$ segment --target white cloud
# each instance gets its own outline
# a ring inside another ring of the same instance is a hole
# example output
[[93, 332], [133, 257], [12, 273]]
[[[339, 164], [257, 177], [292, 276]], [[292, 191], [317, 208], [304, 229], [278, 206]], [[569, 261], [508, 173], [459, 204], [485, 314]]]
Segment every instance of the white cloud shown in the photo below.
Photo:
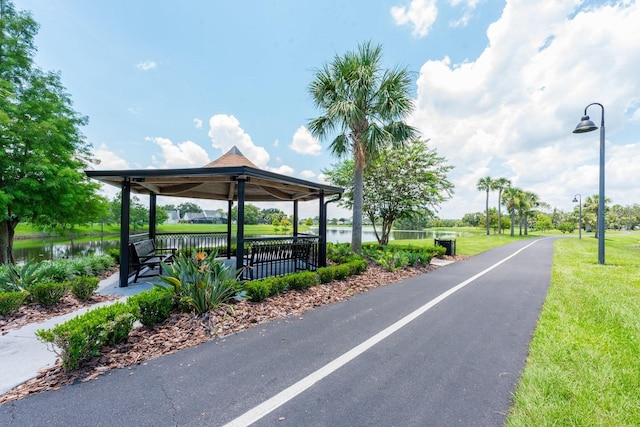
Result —
[[199, 129], [201, 129], [203, 125], [203, 120], [202, 120], [198, 118], [194, 118], [193, 120], [196, 128]]
[[276, 173], [288, 176], [294, 176], [295, 173], [295, 169], [287, 165], [282, 165], [275, 168], [271, 167], [267, 167], [266, 170]]
[[[574, 10], [582, 3], [575, 0], [570, 2], [529, 2], [507, 1], [501, 17], [487, 29], [489, 44], [476, 60], [453, 65], [449, 58], [427, 61], [420, 70], [416, 108], [410, 121], [455, 168], [450, 177], [456, 186], [456, 195], [440, 210], [445, 217], [461, 217], [464, 213], [482, 211], [484, 207], [475, 185], [480, 176], [505, 177], [513, 180], [515, 185], [537, 193], [543, 200], [562, 209], [570, 209], [574, 193], [597, 194], [598, 132], [585, 135], [571, 134], [586, 105], [592, 102], [602, 102], [607, 110], [607, 165], [607, 195], [616, 203], [625, 204], [624, 192], [631, 192], [633, 171], [629, 159], [637, 159], [638, 137], [624, 131], [624, 127], [640, 115], [637, 110], [640, 81], [636, 75], [640, 65], [640, 46], [637, 42], [637, 24], [640, 20], [640, 6], [634, 2]], [[600, 111], [595, 105], [588, 110], [592, 118], [599, 125]], [[626, 179], [616, 179], [619, 169], [628, 174]]]
[[300, 176], [306, 179], [310, 180], [316, 177], [316, 175], [313, 171], [309, 170], [303, 170], [302, 172], [301, 170]]
[[241, 128], [238, 120], [232, 115], [219, 114], [211, 117], [209, 121], [210, 129], [208, 133], [212, 140], [212, 147], [222, 150], [222, 155], [235, 145], [242, 153], [247, 158], [260, 168], [266, 168], [268, 162], [270, 157], [267, 151], [262, 147], [256, 146], [252, 141], [250, 136]]
[[156, 62], [154, 61], [144, 61], [137, 64], [136, 67], [137, 68], [143, 71], [148, 71], [156, 68], [157, 66]]
[[210, 162], [208, 155], [204, 149], [192, 141], [186, 141], [175, 145], [170, 139], [159, 137], [146, 137], [145, 140], [153, 142], [161, 148], [162, 152], [161, 156], [164, 160], [161, 162], [160, 168], [200, 167]]
[[100, 161], [99, 165], [96, 166], [95, 169], [106, 170], [122, 170], [131, 169], [129, 163], [124, 159], [120, 157], [110, 150], [108, 148], [105, 144], [101, 144], [101, 145], [98, 149], [94, 150], [94, 157]]
[[321, 155], [321, 146], [319, 140], [311, 134], [309, 130], [304, 126], [300, 126], [296, 131], [293, 137], [292, 143], [289, 146], [292, 150], [300, 154], [313, 155]]
[[393, 18], [397, 25], [403, 25], [411, 24], [413, 28], [412, 34], [417, 37], [425, 37], [428, 33], [430, 29], [437, 17], [438, 12], [435, 0], [412, 0], [408, 8], [404, 6], [393, 6], [390, 11]]

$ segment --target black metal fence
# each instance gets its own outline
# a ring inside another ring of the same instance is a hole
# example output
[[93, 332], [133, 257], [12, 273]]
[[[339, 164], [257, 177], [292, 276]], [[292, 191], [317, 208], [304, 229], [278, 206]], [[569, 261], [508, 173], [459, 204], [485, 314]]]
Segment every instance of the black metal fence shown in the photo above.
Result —
[[226, 232], [201, 232], [197, 233], [157, 233], [155, 241], [157, 249], [162, 249], [173, 248], [180, 252], [188, 253], [199, 252], [210, 252], [214, 250], [218, 250], [218, 256], [228, 256], [227, 252], [228, 244], [228, 236]]
[[253, 280], [268, 277], [279, 276], [300, 271], [314, 271], [318, 268], [319, 236], [299, 236], [264, 238], [253, 238], [245, 239], [244, 243], [243, 280]]

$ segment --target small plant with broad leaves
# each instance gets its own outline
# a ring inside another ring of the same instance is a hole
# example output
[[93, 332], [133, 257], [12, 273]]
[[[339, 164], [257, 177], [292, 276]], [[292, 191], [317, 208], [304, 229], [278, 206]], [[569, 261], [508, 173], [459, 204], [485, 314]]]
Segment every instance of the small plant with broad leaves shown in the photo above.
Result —
[[242, 284], [239, 279], [240, 271], [234, 271], [231, 266], [225, 266], [223, 261], [216, 260], [217, 252], [213, 251], [209, 254], [199, 252], [192, 256], [181, 254], [175, 257], [173, 264], [163, 266], [167, 275], [160, 277], [160, 281], [170, 286], [180, 307], [184, 310], [192, 310], [199, 314], [203, 314], [223, 304], [228, 305], [229, 302], [246, 298], [242, 291]]

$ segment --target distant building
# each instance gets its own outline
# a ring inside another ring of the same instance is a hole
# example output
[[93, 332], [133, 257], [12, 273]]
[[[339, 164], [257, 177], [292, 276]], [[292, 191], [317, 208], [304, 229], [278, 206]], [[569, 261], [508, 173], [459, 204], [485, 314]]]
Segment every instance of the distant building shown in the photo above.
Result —
[[227, 224], [227, 217], [219, 210], [204, 210], [199, 213], [189, 212], [185, 213], [181, 221], [185, 223], [202, 224]]
[[170, 224], [177, 224], [180, 220], [179, 211], [175, 210], [168, 210], [170, 211], [166, 211], [168, 218], [165, 223]]

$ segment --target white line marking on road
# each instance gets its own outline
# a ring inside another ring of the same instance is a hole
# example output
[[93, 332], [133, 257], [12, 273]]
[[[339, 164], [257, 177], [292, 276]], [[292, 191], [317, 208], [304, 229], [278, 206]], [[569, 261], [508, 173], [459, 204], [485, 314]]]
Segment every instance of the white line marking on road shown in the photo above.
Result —
[[394, 333], [450, 296], [531, 246], [542, 239], [538, 239], [525, 246], [517, 251], [450, 289], [365, 341], [289, 387], [228, 423], [223, 427], [242, 427], [249, 426], [295, 397], [372, 347]]

